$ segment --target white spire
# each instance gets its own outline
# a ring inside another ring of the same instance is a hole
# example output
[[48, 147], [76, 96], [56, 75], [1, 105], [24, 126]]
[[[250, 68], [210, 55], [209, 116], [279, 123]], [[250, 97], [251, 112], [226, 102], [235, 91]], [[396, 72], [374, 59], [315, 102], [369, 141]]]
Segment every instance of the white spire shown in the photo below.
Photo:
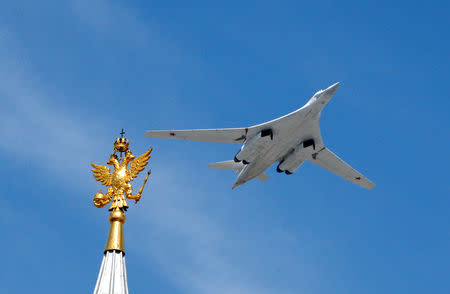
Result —
[[122, 251], [114, 250], [110, 250], [105, 252], [98, 277], [96, 285], [94, 290], [94, 294], [128, 294], [127, 278], [126, 271], [125, 256]]
[[117, 208], [113, 209], [109, 217], [110, 224], [111, 224], [105, 250], [96, 285], [94, 290], [94, 294], [128, 294], [124, 246], [123, 229], [123, 225], [126, 219], [125, 215], [121, 209]]

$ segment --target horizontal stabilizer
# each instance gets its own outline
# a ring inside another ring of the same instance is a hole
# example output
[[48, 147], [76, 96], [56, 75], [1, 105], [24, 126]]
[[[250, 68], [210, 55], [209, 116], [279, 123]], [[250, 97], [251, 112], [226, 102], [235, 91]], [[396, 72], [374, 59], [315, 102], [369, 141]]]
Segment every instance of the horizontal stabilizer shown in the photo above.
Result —
[[375, 184], [358, 172], [328, 149], [324, 147], [322, 149], [312, 155], [312, 158], [308, 159], [311, 162], [341, 177], [353, 183], [370, 190], [375, 187]]
[[209, 166], [208, 164], [208, 168], [216, 169], [229, 170], [237, 170], [239, 171], [243, 169], [244, 165], [240, 162], [236, 162], [233, 160], [227, 160], [229, 161], [225, 161], [213, 163], [212, 162]]
[[[208, 164], [208, 168], [226, 170], [235, 170], [237, 174], [238, 173], [246, 166], [241, 162], [236, 162], [233, 160], [227, 160], [229, 161], [224, 161]], [[261, 173], [261, 174], [255, 177], [264, 182], [268, 180], [268, 175], [264, 172]]]

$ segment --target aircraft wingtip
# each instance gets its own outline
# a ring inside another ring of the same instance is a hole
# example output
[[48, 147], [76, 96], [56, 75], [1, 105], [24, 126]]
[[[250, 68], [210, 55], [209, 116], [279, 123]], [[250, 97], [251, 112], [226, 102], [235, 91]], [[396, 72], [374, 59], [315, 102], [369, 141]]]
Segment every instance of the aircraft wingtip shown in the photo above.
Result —
[[372, 182], [369, 180], [369, 182], [363, 187], [366, 188], [368, 190], [372, 190], [376, 185], [376, 184]]

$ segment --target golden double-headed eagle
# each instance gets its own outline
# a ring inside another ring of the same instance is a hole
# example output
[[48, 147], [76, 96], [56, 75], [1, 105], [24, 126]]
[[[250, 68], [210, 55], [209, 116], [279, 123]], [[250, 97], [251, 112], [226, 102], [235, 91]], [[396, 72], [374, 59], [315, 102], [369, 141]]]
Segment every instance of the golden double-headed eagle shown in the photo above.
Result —
[[[111, 173], [110, 167], [91, 163], [93, 168], [92, 171], [96, 180], [108, 187], [105, 195], [99, 191], [94, 197], [94, 205], [99, 208], [103, 207], [112, 201], [112, 204], [109, 210], [112, 210], [116, 208], [126, 210], [128, 207], [124, 196], [129, 199], [134, 199], [136, 204], [141, 198], [142, 192], [150, 174], [150, 170], [148, 173], [140, 190], [134, 196], [132, 193], [132, 186], [130, 182], [137, 177], [140, 172], [145, 169], [145, 168], [148, 163], [152, 149], [151, 148], [143, 154], [136, 158], [128, 148], [129, 142], [126, 138], [120, 137], [114, 143], [115, 150], [121, 153], [125, 153], [121, 161], [116, 154], [112, 154], [106, 164], [113, 166], [115, 170]], [[128, 170], [128, 164], [130, 164], [130, 168]]]

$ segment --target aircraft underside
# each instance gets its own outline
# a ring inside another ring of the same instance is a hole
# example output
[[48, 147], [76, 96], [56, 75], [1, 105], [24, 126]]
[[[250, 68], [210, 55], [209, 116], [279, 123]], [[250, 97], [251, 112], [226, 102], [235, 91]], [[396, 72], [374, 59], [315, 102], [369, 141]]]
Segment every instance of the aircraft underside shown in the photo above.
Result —
[[[299, 142], [300, 139], [283, 142], [279, 140], [268, 142], [258, 139], [266, 144], [258, 144], [258, 140], [252, 140], [249, 145], [244, 144], [241, 149], [234, 158], [234, 162], [242, 162], [244, 165], [243, 169], [239, 172], [238, 177], [233, 187], [241, 185], [258, 176], [275, 163], [279, 162], [276, 168], [277, 172], [289, 175], [293, 174], [311, 154], [313, 154], [316, 148], [315, 139], [311, 138], [303, 141]], [[261, 138], [259, 135], [254, 138]], [[271, 131], [270, 134], [274, 135]]]
[[239, 186], [255, 177], [265, 182], [268, 177], [265, 170], [278, 161], [277, 172], [288, 174], [294, 173], [306, 160], [366, 189], [371, 189], [376, 185], [337, 156], [324, 145], [321, 137], [319, 124], [321, 112], [336, 92], [339, 82], [323, 90], [319, 91], [301, 108], [284, 116], [262, 124], [244, 128], [216, 129], [148, 131], [146, 137], [165, 138], [224, 143], [238, 143], [243, 144], [241, 148], [236, 154], [233, 160], [218, 162], [209, 165], [210, 168], [232, 170], [237, 171], [238, 177], [232, 188]]

